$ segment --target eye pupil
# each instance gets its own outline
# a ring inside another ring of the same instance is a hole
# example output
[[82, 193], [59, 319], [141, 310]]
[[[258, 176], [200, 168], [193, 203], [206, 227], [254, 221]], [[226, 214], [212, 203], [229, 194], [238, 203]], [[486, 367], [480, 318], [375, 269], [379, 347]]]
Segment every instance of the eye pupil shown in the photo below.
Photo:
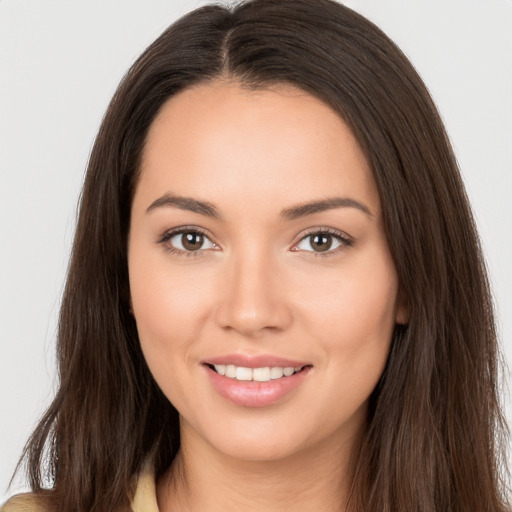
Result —
[[316, 234], [311, 237], [311, 246], [315, 251], [320, 252], [324, 252], [330, 249], [332, 245], [332, 236], [327, 234]]
[[182, 237], [182, 242], [183, 246], [186, 250], [193, 251], [199, 250], [203, 246], [204, 236], [200, 233], [194, 233], [190, 232], [188, 233], [184, 233]]

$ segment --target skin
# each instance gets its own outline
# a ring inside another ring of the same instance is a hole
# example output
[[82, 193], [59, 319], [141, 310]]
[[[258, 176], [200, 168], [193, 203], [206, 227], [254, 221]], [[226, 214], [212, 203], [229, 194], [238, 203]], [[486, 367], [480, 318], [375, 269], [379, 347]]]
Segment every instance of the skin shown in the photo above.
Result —
[[[149, 131], [132, 209], [128, 256], [132, 304], [144, 355], [158, 384], [180, 413], [182, 444], [177, 460], [156, 485], [161, 511], [338, 510], [347, 495], [353, 461], [365, 424], [368, 398], [381, 376], [388, 354], [394, 324], [407, 321], [407, 312], [398, 299], [398, 280], [384, 233], [379, 196], [368, 164], [350, 129], [336, 113], [318, 99], [287, 85], [252, 92], [233, 82], [219, 80], [188, 89], [167, 101]], [[267, 354], [308, 362], [312, 367], [298, 387], [275, 404], [264, 407], [245, 407], [228, 402], [211, 385], [203, 362], [209, 358], [233, 353], [249, 355]], [[294, 218], [282, 219], [282, 210], [333, 197], [357, 200], [368, 212], [352, 206], [341, 206]], [[167, 193], [214, 204], [222, 219], [168, 205], [148, 207]], [[184, 252], [181, 235], [161, 241], [164, 233], [182, 226], [203, 231], [208, 238], [198, 251]], [[332, 229], [353, 243], [331, 239], [334, 249], [315, 253], [310, 234], [322, 228]]]

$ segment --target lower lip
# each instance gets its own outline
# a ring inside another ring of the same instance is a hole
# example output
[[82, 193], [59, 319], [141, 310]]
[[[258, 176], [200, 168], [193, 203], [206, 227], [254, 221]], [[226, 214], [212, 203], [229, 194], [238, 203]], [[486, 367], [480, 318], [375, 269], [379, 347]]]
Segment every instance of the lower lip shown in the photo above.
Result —
[[255, 408], [268, 406], [277, 403], [286, 397], [298, 388], [310, 371], [311, 367], [305, 367], [301, 371], [290, 376], [264, 382], [252, 381], [241, 381], [223, 376], [214, 371], [210, 367], [205, 365], [206, 371], [211, 383], [217, 392], [223, 397], [232, 403], [238, 406]]

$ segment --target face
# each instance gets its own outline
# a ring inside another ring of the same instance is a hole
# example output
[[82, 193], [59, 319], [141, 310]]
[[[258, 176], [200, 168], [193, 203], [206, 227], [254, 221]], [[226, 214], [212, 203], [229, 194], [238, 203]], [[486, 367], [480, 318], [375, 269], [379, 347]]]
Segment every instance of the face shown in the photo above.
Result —
[[180, 413], [182, 431], [203, 440], [214, 450], [247, 460], [283, 458], [315, 446], [351, 442], [364, 427], [368, 397], [381, 376], [387, 358], [394, 324], [404, 322], [405, 312], [397, 301], [398, 281], [384, 233], [379, 198], [369, 167], [350, 129], [334, 111], [314, 97], [288, 86], [250, 92], [236, 84], [218, 82], [188, 88], [167, 102], [150, 128], [132, 208], [128, 258], [132, 305], [144, 354], [155, 380]]

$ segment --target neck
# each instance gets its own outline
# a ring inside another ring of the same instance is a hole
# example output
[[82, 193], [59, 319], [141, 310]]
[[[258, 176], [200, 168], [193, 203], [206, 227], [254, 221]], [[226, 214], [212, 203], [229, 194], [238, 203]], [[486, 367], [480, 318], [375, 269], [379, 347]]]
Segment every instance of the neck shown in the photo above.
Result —
[[328, 440], [280, 460], [262, 461], [239, 460], [218, 452], [190, 429], [184, 429], [180, 451], [171, 467], [158, 482], [157, 493], [160, 512], [197, 512], [207, 510], [211, 512], [236, 512], [243, 510], [248, 512], [294, 510], [294, 512], [317, 510], [328, 512], [347, 512], [345, 506], [352, 481], [354, 446], [358, 445], [353, 438], [341, 444], [339, 438]]

